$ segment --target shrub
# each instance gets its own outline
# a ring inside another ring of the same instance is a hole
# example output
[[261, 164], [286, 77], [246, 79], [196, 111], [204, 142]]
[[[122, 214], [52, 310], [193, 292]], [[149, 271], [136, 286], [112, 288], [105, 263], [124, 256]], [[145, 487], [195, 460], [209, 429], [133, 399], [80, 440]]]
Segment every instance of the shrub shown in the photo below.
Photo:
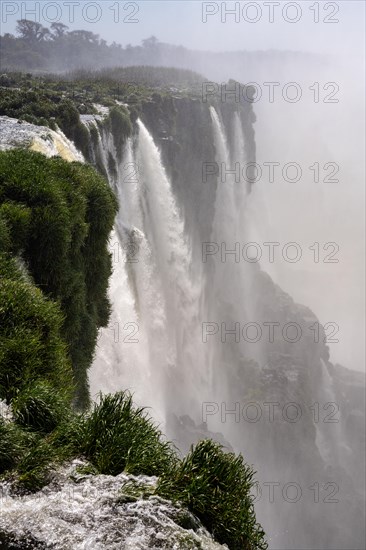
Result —
[[3, 252], [10, 250], [11, 244], [10, 232], [5, 220], [0, 210], [0, 253]]
[[256, 521], [252, 497], [250, 493], [253, 483], [254, 472], [250, 466], [245, 463], [241, 455], [236, 456], [232, 453], [225, 453], [220, 445], [210, 440], [204, 440], [197, 444], [176, 468], [168, 474], [164, 473], [158, 482], [157, 491], [161, 496], [179, 502], [188, 507], [191, 512], [196, 515], [213, 535], [218, 542], [225, 543], [233, 550], [243, 550], [266, 549], [267, 545], [262, 528]]
[[13, 256], [8, 253], [0, 252], [0, 279], [9, 279], [15, 281], [23, 281], [23, 275], [21, 271], [17, 261]]
[[80, 443], [82, 435], [82, 430], [83, 416], [70, 409], [65, 415], [57, 427], [48, 437], [50, 443], [54, 450], [59, 460], [68, 460], [81, 455], [80, 447]]
[[87, 127], [80, 122], [77, 123], [72, 132], [73, 133], [67, 132], [66, 133], [68, 136], [75, 144], [78, 149], [83, 153], [84, 157], [88, 159], [90, 153], [89, 148], [90, 142], [90, 136]]
[[[87, 407], [88, 400], [87, 370], [91, 363], [96, 343], [98, 327], [107, 325], [110, 311], [107, 295], [108, 282], [111, 271], [111, 260], [108, 248], [108, 239], [117, 209], [117, 202], [107, 182], [92, 167], [76, 163], [68, 163], [59, 158], [48, 159], [41, 154], [29, 151], [13, 150], [0, 153], [0, 234], [3, 251], [21, 252], [35, 284], [51, 299], [58, 302], [63, 314], [61, 334], [67, 344], [77, 385], [76, 402], [79, 407]], [[17, 354], [20, 335], [14, 343], [13, 354]]]
[[93, 411], [84, 418], [81, 432], [80, 449], [87, 459], [103, 474], [116, 475], [124, 471], [134, 474], [158, 475], [169, 472], [176, 463], [176, 454], [170, 443], [162, 441], [160, 431], [153, 423], [144, 410], [133, 406], [131, 395], [127, 392], [120, 392], [113, 395], [101, 396], [100, 403], [95, 405]]
[[27, 445], [24, 447], [22, 455], [17, 465], [17, 475], [18, 473], [17, 483], [18, 487], [30, 491], [36, 491], [40, 489], [50, 481], [50, 477], [53, 462], [56, 457], [54, 451], [46, 439], [35, 436], [29, 438]]
[[21, 392], [16, 397], [12, 402], [12, 406], [15, 420], [16, 423], [23, 427], [46, 434], [52, 432], [62, 421], [67, 416], [70, 406], [70, 400], [68, 394], [65, 390], [55, 389], [45, 382], [39, 382], [38, 384], [34, 384], [27, 387]]
[[17, 431], [12, 423], [4, 422], [0, 415], [0, 474], [13, 467], [14, 467], [21, 453], [21, 448], [19, 440], [19, 435]]
[[4, 422], [0, 416], [0, 475], [10, 470], [10, 476], [16, 483], [18, 489], [30, 491], [37, 491], [50, 481], [52, 470], [56, 464], [80, 455], [79, 443], [80, 435], [80, 416], [75, 413], [60, 396], [56, 397], [57, 403], [51, 403], [50, 398], [55, 391], [43, 385], [33, 386], [32, 392], [28, 387], [16, 398], [12, 402], [13, 415], [15, 422]]
[[123, 153], [123, 146], [127, 138], [131, 135], [132, 131], [132, 125], [129, 116], [128, 112], [125, 108], [121, 107], [111, 107], [108, 119], [110, 124], [111, 130], [114, 140], [114, 142], [118, 156], [121, 158]]
[[11, 244], [10, 249], [15, 254], [19, 253], [27, 239], [30, 225], [31, 210], [22, 204], [10, 201], [5, 201], [0, 207], [0, 218], [3, 220], [7, 227]]
[[65, 345], [60, 335], [62, 316], [58, 306], [43, 296], [42, 292], [30, 283], [22, 280], [3, 279], [0, 286], [0, 397], [9, 401], [17, 394], [18, 389], [22, 389], [35, 380], [46, 377], [53, 386], [63, 390], [71, 385], [72, 376]]

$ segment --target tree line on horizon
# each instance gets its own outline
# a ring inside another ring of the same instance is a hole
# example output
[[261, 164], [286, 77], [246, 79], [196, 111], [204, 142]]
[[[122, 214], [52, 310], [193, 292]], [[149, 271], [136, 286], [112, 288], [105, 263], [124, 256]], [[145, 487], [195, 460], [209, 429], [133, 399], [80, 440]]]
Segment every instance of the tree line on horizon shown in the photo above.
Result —
[[50, 29], [37, 22], [23, 19], [17, 21], [16, 34], [7, 33], [0, 37], [1, 61], [1, 70], [59, 71], [72, 70], [83, 68], [101, 68], [114, 66], [129, 65], [159, 64], [163, 54], [175, 52], [184, 52], [186, 48], [161, 43], [155, 36], [143, 39], [141, 45], [133, 46], [128, 43], [125, 47], [114, 42], [108, 46], [107, 41], [92, 32], [84, 30], [71, 30], [63, 23], [52, 23]]

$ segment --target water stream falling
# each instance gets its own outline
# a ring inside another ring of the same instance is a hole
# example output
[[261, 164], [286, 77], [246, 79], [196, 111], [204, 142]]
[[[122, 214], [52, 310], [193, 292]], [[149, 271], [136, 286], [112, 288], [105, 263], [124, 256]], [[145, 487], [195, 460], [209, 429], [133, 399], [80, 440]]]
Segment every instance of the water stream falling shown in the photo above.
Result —
[[326, 413], [325, 422], [316, 422], [316, 442], [320, 453], [325, 463], [338, 467], [340, 466], [346, 468], [350, 457], [352, 454], [352, 450], [345, 442], [346, 440], [337, 397], [334, 388], [334, 382], [323, 359], [321, 361], [322, 385], [326, 402], [324, 406]]
[[[110, 291], [113, 312], [109, 330], [103, 330], [98, 345], [98, 352], [90, 376], [92, 395], [99, 391], [115, 391], [128, 387], [134, 392], [139, 403], [152, 407], [154, 416], [164, 424], [170, 414], [190, 416], [196, 422], [202, 422], [202, 402], [217, 400], [229, 395], [221, 351], [222, 347], [220, 337], [208, 342], [202, 342], [202, 321], [227, 322], [227, 326], [251, 315], [250, 283], [253, 276], [250, 264], [237, 264], [238, 269], [231, 270], [228, 264], [218, 260], [203, 267], [192, 264], [192, 249], [184, 230], [184, 225], [159, 150], [145, 125], [138, 119], [138, 135], [126, 143], [121, 160], [99, 130], [100, 157], [107, 163], [106, 151], [112, 152], [118, 168], [115, 186], [120, 206], [111, 243], [114, 260]], [[247, 196], [247, 186], [230, 174], [226, 181], [219, 182], [216, 192], [211, 241], [219, 244], [224, 242], [227, 248], [243, 239], [245, 231], [245, 207]], [[227, 166], [242, 163], [245, 156], [244, 136], [239, 116], [234, 112], [232, 128], [234, 148], [230, 154], [227, 137], [217, 111], [211, 106], [210, 111], [216, 151], [216, 160], [219, 165]], [[131, 339], [128, 330], [134, 333]]]
[[[302, 438], [299, 430], [313, 421], [307, 409], [303, 425], [295, 426], [279, 418], [277, 426], [228, 421], [219, 414], [203, 419], [202, 409], [205, 404], [232, 409], [235, 405], [234, 400], [243, 400], [248, 390], [255, 390], [251, 400], [292, 399], [292, 392], [301, 398], [302, 370], [310, 363], [301, 358], [307, 353], [306, 344], [292, 350], [278, 339], [273, 352], [263, 340], [248, 343], [239, 332], [244, 323], [260, 320], [259, 304], [263, 304], [262, 293], [272, 289], [264, 301], [269, 307], [270, 322], [278, 315], [286, 321], [289, 315], [298, 315], [297, 305], [276, 287], [258, 284], [259, 264], [250, 261], [251, 250], [246, 250], [248, 261], [243, 261], [240, 244], [248, 242], [253, 234], [249, 187], [242, 173], [235, 170], [237, 163], [241, 167], [249, 160], [241, 118], [236, 110], [224, 121], [220, 111], [210, 107], [211, 134], [215, 150], [215, 161], [221, 169], [216, 186], [209, 187], [209, 198], [213, 205], [212, 217], [206, 222], [211, 226], [210, 242], [217, 246], [217, 252], [205, 262], [197, 260], [197, 242], [189, 240], [184, 215], [187, 204], [180, 204], [163, 161], [162, 153], [145, 124], [139, 119], [137, 131], [120, 152], [116, 151], [109, 136], [96, 124], [99, 134], [97, 151], [117, 195], [120, 206], [110, 244], [114, 260], [109, 292], [113, 310], [109, 328], [102, 330], [95, 361], [90, 373], [91, 394], [129, 389], [133, 392], [137, 403], [151, 408], [150, 413], [162, 426], [163, 431], [183, 449], [199, 438], [214, 436], [230, 444], [256, 466], [260, 483], [273, 482], [285, 485], [290, 475], [306, 488], [314, 482], [315, 471], [318, 477], [326, 475], [329, 482], [340, 479], [349, 451], [339, 443], [346, 440], [340, 425], [319, 423]], [[305, 501], [287, 511], [287, 501], [273, 503], [261, 501], [256, 506], [259, 519], [269, 531], [270, 547], [292, 548], [308, 539], [307, 529], [302, 520], [303, 514], [315, 514]], [[337, 402], [327, 365], [318, 358], [322, 405], [326, 402]], [[206, 320], [219, 329], [213, 338], [203, 339], [203, 324]], [[296, 453], [309, 453], [309, 461], [303, 463], [299, 472], [295, 470]], [[324, 549], [335, 544], [336, 534], [324, 541], [319, 531], [315, 538]], [[331, 508], [323, 507], [322, 512], [331, 525], [335, 522]], [[281, 523], [280, 518], [287, 513], [296, 529], [290, 529]], [[275, 361], [281, 360], [280, 366], [267, 370], [268, 352]], [[111, 173], [110, 155], [117, 169]], [[254, 364], [257, 374], [250, 374]], [[178, 423], [171, 422], [171, 417], [178, 419]]]
[[[197, 261], [200, 244], [190, 239], [185, 222], [185, 204], [181, 204], [163, 160], [162, 152], [145, 124], [138, 119], [136, 133], [127, 140], [122, 151], [116, 151], [112, 134], [103, 127], [103, 118], [86, 116], [83, 121], [89, 131], [97, 134], [92, 153], [94, 163], [103, 169], [117, 195], [119, 209], [109, 244], [114, 263], [109, 290], [112, 312], [108, 328], [101, 329], [95, 360], [90, 372], [90, 386], [93, 399], [100, 390], [104, 393], [130, 389], [138, 405], [150, 407], [151, 416], [161, 424], [168, 436], [180, 444], [181, 436], [171, 418], [183, 419], [194, 425], [185, 444], [198, 439], [192, 435], [221, 437], [256, 466], [260, 483], [285, 483], [296, 478], [298, 464], [304, 497], [310, 486], [324, 482], [339, 485], [344, 479], [348, 486], [346, 495], [355, 494], [352, 475], [348, 472], [352, 451], [346, 444], [347, 436], [343, 423], [314, 422], [308, 410], [304, 424], [287, 424], [280, 418], [279, 424], [247, 424], [223, 421], [220, 414], [210, 417], [206, 425], [202, 420], [202, 405], [207, 402], [232, 408], [234, 399], [241, 400], [254, 379], [247, 379], [246, 362], [254, 360], [260, 375], [256, 374], [253, 401], [280, 395], [282, 390], [302, 396], [303, 370], [316, 366], [318, 376], [320, 405], [337, 402], [339, 397], [326, 360], [306, 357], [317, 349], [313, 345], [292, 350], [280, 345], [276, 349], [281, 361], [270, 371], [264, 369], [267, 350], [262, 342], [248, 344], [232, 332], [236, 324], [257, 320], [260, 289], [265, 293], [272, 314], [294, 315], [303, 310], [274, 285], [257, 286], [258, 265], [242, 259], [238, 245], [249, 240], [253, 231], [247, 182], [233, 173], [218, 177], [217, 185], [210, 187], [205, 199], [213, 201], [213, 213], [206, 226], [211, 227], [210, 241], [218, 246], [218, 253], [204, 261]], [[303, 500], [296, 507], [283, 500], [256, 504], [257, 514], [269, 536], [270, 548], [302, 548], [309, 539], [309, 525], [316, 525], [311, 540], [314, 548], [335, 548], [338, 540], [351, 540], [353, 529], [349, 517], [345, 523], [351, 525], [343, 538], [343, 523], [337, 532], [338, 520], [350, 509], [347, 500], [339, 512], [323, 501], [314, 509], [314, 503]], [[62, 521], [70, 516], [64, 506], [49, 506], [49, 488], [41, 493], [37, 502], [31, 496], [20, 499], [9, 496], [9, 512], [4, 518], [7, 526], [16, 523], [22, 536], [27, 529], [27, 521], [13, 520], [36, 505], [35, 533], [41, 520], [61, 532], [67, 548], [87, 548], [83, 543], [90, 511], [95, 505], [97, 520], [104, 524], [104, 502], [93, 503], [91, 496], [79, 496], [81, 486], [73, 488], [77, 497], [74, 510], [80, 521], [78, 538]], [[82, 156], [62, 133], [0, 116], [3, 139], [0, 148], [8, 148], [17, 144], [26, 145], [48, 156], [60, 154], [67, 160], [83, 160]], [[225, 122], [221, 112], [211, 107], [209, 116], [217, 166], [235, 168], [236, 163], [245, 164], [249, 158], [241, 117], [235, 110]], [[202, 329], [205, 320], [220, 327], [223, 322], [230, 333], [203, 340]], [[86, 486], [96, 484], [108, 497], [113, 480], [97, 477], [81, 482]], [[143, 533], [132, 531], [129, 547], [143, 548], [146, 543]], [[87, 541], [99, 548], [99, 527], [88, 535]], [[161, 532], [160, 507], [151, 511]], [[126, 511], [139, 519], [140, 510], [137, 504]], [[258, 381], [262, 375], [269, 384], [261, 386]], [[323, 530], [324, 521], [333, 529]], [[106, 535], [112, 536], [114, 522]], [[217, 547], [209, 540], [206, 548]]]
[[[114, 254], [114, 269], [110, 287], [110, 293], [113, 309], [111, 330], [103, 331], [99, 344], [99, 350], [91, 375], [92, 393], [98, 389], [108, 391], [128, 388], [135, 392], [138, 401], [153, 408], [154, 416], [163, 421], [174, 404], [176, 413], [186, 413], [186, 396], [191, 396], [193, 405], [195, 390], [197, 386], [197, 352], [199, 348], [198, 305], [199, 282], [194, 282], [190, 272], [191, 254], [184, 235], [183, 225], [159, 151], [145, 125], [139, 119], [138, 123], [139, 133], [135, 142], [129, 139], [119, 166], [116, 186], [120, 207], [116, 221], [112, 247]], [[134, 332], [134, 337], [125, 334], [127, 330]], [[118, 327], [119, 333], [117, 339], [114, 327]], [[196, 416], [200, 412], [196, 405]]]

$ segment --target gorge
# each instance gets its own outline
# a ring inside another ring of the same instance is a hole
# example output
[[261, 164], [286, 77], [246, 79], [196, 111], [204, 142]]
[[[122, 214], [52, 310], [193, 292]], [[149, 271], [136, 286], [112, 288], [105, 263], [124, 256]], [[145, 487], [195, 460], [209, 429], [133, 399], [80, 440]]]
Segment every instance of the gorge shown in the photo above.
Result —
[[[254, 128], [255, 108], [249, 101], [211, 99], [205, 103], [197, 94], [172, 92], [151, 94], [140, 102], [138, 110], [133, 103], [118, 101], [109, 109], [95, 104], [95, 112], [79, 116], [87, 132], [81, 152], [60, 132], [1, 116], [1, 128], [10, 128], [2, 149], [24, 144], [49, 156], [62, 152], [68, 160], [87, 161], [106, 177], [118, 201], [118, 211], [109, 241], [113, 267], [108, 290], [112, 309], [107, 328], [100, 328], [94, 360], [88, 374], [91, 398], [98, 400], [97, 392], [110, 393], [130, 389], [138, 406], [146, 406], [163, 431], [184, 454], [201, 439], [210, 438], [243, 455], [246, 462], [255, 466], [257, 483], [254, 501], [257, 518], [265, 530], [270, 550], [363, 548], [363, 448], [359, 430], [364, 420], [363, 375], [332, 362], [327, 343], [327, 335], [316, 316], [307, 306], [298, 304], [273, 281], [248, 247], [246, 257], [238, 256], [236, 245], [253, 244], [251, 201], [255, 179], [256, 145]], [[14, 496], [9, 510], [0, 521], [0, 531], [20, 517], [21, 498]], [[94, 480], [82, 479], [82, 484], [101, 484], [108, 497], [113, 485], [111, 479], [96, 476]], [[29, 532], [36, 540], [39, 522], [48, 516], [41, 496], [38, 515]], [[198, 531], [196, 548], [217, 548], [207, 532]], [[44, 532], [35, 547], [56, 548]], [[235, 164], [248, 167], [244, 175], [235, 171]], [[89, 505], [84, 497], [79, 511], [82, 516]], [[73, 529], [67, 517], [59, 530]], [[141, 547], [132, 537], [127, 548]], [[31, 507], [33, 497], [25, 497], [24, 506]], [[64, 539], [64, 548], [69, 548], [70, 531]], [[97, 546], [93, 538], [94, 548], [113, 548], [118, 546]], [[18, 141], [23, 130], [29, 139]], [[260, 225], [262, 211], [254, 213]], [[129, 510], [140, 505], [127, 503]], [[112, 506], [105, 515], [113, 516]]]
[[[298, 305], [275, 284], [256, 262], [224, 260], [217, 254], [203, 260], [202, 243], [225, 243], [231, 251], [235, 242], [246, 243], [249, 235], [246, 208], [251, 198], [250, 183], [229, 175], [223, 183], [216, 173], [203, 183], [202, 168], [205, 162], [225, 163], [228, 173], [236, 164], [255, 163], [254, 116], [251, 103], [219, 103], [208, 105], [196, 100], [168, 99], [162, 105], [146, 104], [138, 124], [138, 134], [127, 145], [119, 163], [112, 148], [117, 168], [113, 186], [119, 190], [120, 212], [116, 227], [120, 256], [114, 266], [110, 291], [113, 307], [110, 329], [103, 332], [90, 377], [92, 394], [98, 390], [111, 391], [129, 384], [139, 402], [150, 406], [170, 437], [185, 451], [208, 430], [227, 442], [257, 469], [263, 494], [255, 506], [261, 522], [268, 525], [270, 547], [277, 549], [311, 546], [329, 548], [358, 547], [356, 523], [349, 531], [344, 527], [357, 520], [358, 512], [349, 510], [350, 499], [363, 475], [352, 450], [359, 447], [359, 443], [350, 439], [350, 424], [358, 422], [362, 409], [362, 376], [355, 373], [349, 378], [354, 380], [338, 392], [342, 368], [331, 363], [324, 333], [316, 340], [313, 333], [317, 318], [307, 307]], [[281, 330], [289, 322], [301, 327], [301, 336], [297, 341], [278, 332], [271, 342], [264, 330], [260, 339], [252, 334], [238, 339], [234, 329], [238, 322], [242, 325], [277, 323]], [[203, 337], [205, 322], [215, 329], [225, 323], [226, 334]], [[103, 131], [99, 143], [109, 150]], [[323, 495], [314, 495], [314, 488], [322, 487]], [[284, 515], [289, 529], [280, 529]], [[320, 418], [313, 414], [316, 406], [320, 408]], [[131, 185], [130, 168], [136, 171]], [[339, 491], [339, 497], [327, 497]]]

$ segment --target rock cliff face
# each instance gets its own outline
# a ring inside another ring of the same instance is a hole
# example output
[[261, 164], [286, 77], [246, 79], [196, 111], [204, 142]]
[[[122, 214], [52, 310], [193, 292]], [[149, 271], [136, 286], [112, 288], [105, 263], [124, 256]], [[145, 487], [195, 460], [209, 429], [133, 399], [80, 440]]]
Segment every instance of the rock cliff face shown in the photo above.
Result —
[[[265, 360], [258, 370], [244, 361], [235, 374], [232, 402], [256, 402], [262, 414], [257, 423], [243, 422], [243, 450], [250, 461], [254, 461], [265, 482], [256, 508], [263, 511], [263, 517], [273, 514], [275, 502], [279, 504], [276, 512], [286, 513], [289, 523], [297, 527], [289, 529], [285, 537], [277, 532], [281, 544], [273, 547], [298, 548], [300, 540], [304, 544], [310, 540], [320, 548], [361, 548], [365, 530], [359, 518], [364, 514], [364, 470], [359, 466], [365, 462], [364, 440], [360, 439], [365, 421], [364, 408], [365, 383], [363, 375], [331, 363], [324, 333], [320, 328], [319, 338], [314, 338], [314, 326], [319, 328], [319, 321], [313, 312], [303, 305], [297, 304], [273, 282], [267, 274], [258, 270], [256, 281], [259, 296], [258, 311], [260, 320], [275, 321], [282, 327], [287, 323], [294, 323], [301, 328], [302, 338], [296, 343], [286, 342], [283, 338], [266, 343]], [[275, 482], [274, 489], [274, 503], [269, 503], [269, 486], [266, 482]], [[294, 494], [284, 496], [283, 489], [294, 482]], [[251, 442], [246, 450], [244, 442]], [[276, 528], [269, 529], [276, 534]], [[319, 495], [314, 494], [319, 489]]]

